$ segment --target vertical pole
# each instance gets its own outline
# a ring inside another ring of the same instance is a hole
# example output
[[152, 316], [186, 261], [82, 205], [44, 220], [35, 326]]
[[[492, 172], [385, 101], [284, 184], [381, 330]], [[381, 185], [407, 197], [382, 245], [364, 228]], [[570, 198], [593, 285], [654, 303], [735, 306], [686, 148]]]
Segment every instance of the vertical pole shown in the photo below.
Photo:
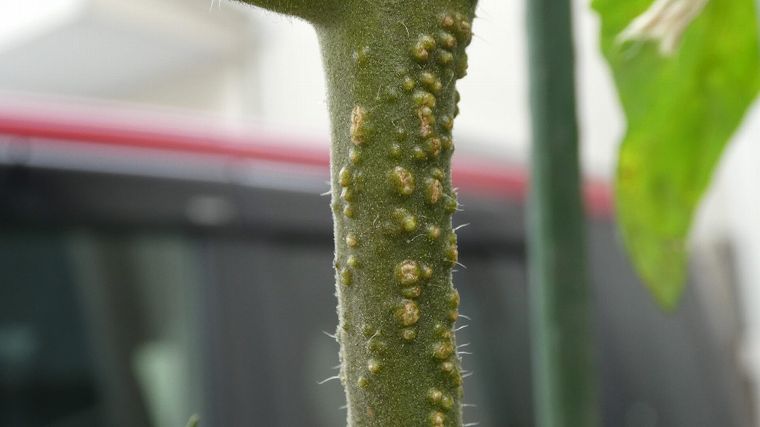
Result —
[[570, 0], [527, 0], [527, 23], [529, 44], [530, 90], [533, 135], [531, 189], [529, 205], [529, 253], [531, 330], [536, 423], [537, 427], [591, 427], [597, 424], [595, 378], [592, 363], [592, 343], [589, 319], [589, 286], [586, 272], [584, 218], [579, 172], [578, 143], [575, 104], [575, 79]]

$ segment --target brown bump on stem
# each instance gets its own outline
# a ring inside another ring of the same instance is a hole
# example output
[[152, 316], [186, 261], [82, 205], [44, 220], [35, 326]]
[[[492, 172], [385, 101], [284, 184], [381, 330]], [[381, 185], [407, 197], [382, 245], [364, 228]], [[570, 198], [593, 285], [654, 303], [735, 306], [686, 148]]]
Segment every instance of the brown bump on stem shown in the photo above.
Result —
[[411, 326], [417, 323], [420, 317], [420, 312], [419, 308], [415, 302], [406, 298], [405, 300], [402, 300], [400, 307], [396, 311], [396, 315], [400, 323], [404, 326]]
[[409, 286], [414, 285], [418, 283], [420, 278], [420, 270], [419, 266], [417, 262], [413, 260], [404, 260], [396, 266], [396, 278], [401, 286]]
[[456, 24], [454, 17], [450, 14], [446, 14], [441, 17], [441, 21], [440, 23], [441, 27], [448, 30], [450, 29], [454, 29], [455, 27], [455, 22]]
[[408, 196], [412, 194], [414, 190], [415, 186], [415, 182], [414, 177], [409, 171], [401, 166], [395, 166], [391, 173], [391, 179], [395, 185], [396, 189], [400, 194], [404, 196]]
[[427, 147], [426, 147], [429, 154], [434, 157], [438, 157], [441, 151], [442, 144], [440, 139], [436, 137], [428, 138], [426, 142]]
[[432, 178], [428, 178], [426, 181], [426, 194], [428, 203], [435, 205], [441, 198], [443, 194], [443, 188], [441, 183], [439, 180]]
[[357, 104], [352, 111], [351, 118], [351, 125], [350, 130], [351, 142], [355, 145], [359, 145], [365, 143], [366, 133], [366, 110]]

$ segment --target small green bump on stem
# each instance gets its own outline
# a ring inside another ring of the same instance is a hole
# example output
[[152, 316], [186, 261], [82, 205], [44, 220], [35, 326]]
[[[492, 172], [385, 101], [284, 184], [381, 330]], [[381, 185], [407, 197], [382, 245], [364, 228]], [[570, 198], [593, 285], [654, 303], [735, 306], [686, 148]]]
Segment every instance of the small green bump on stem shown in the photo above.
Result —
[[434, 333], [438, 336], [443, 336], [443, 334], [449, 330], [444, 324], [440, 322], [436, 322], [433, 327], [433, 329]]
[[404, 91], [409, 92], [410, 92], [415, 88], [416, 84], [413, 78], [409, 76], [405, 76], [402, 83], [402, 87]]
[[448, 136], [444, 135], [440, 137], [441, 141], [442, 149], [448, 151], [452, 149], [453, 149], [453, 143], [452, 139]]
[[447, 411], [452, 409], [453, 405], [453, 399], [449, 396], [444, 394], [441, 398], [440, 403], [440, 407], [445, 410]]
[[342, 188], [340, 196], [344, 201], [348, 202], [355, 201], [356, 197], [356, 191], [349, 187], [345, 187], [343, 188]]
[[457, 41], [455, 37], [450, 33], [446, 31], [441, 31], [438, 35], [438, 40], [440, 44], [443, 48], [451, 50], [456, 47]]
[[347, 259], [346, 264], [348, 267], [355, 268], [357, 267], [359, 262], [358, 261], [357, 257], [354, 255], [350, 255]]
[[458, 30], [456, 33], [458, 37], [463, 43], [466, 46], [470, 44], [472, 37], [472, 30], [470, 22], [463, 18], [458, 22]]
[[357, 381], [357, 384], [360, 388], [365, 389], [368, 387], [369, 383], [368, 379], [366, 377], [362, 376], [360, 376]]
[[454, 309], [454, 310], [449, 311], [448, 316], [448, 320], [452, 323], [456, 322], [459, 316], [459, 314], [458, 310]]
[[420, 81], [428, 90], [434, 94], [439, 94], [442, 88], [442, 84], [440, 80], [431, 71], [425, 71], [420, 74]]
[[460, 301], [460, 297], [459, 292], [455, 289], [453, 289], [449, 294], [448, 298], [449, 302], [450, 308], [455, 309], [459, 308]]
[[444, 427], [446, 419], [445, 415], [441, 412], [437, 411], [432, 411], [429, 418], [431, 427]]
[[414, 146], [412, 150], [413, 158], [416, 160], [423, 161], [421, 160], [426, 160], [428, 156], [424, 149], [418, 146]]
[[447, 115], [442, 115], [440, 119], [440, 124], [441, 122], [442, 127], [448, 131], [451, 131], [453, 128], [453, 118]]
[[466, 54], [462, 54], [457, 63], [455, 69], [455, 75], [457, 79], [461, 79], [467, 75], [468, 65], [468, 59]]
[[435, 225], [432, 224], [427, 227], [427, 232], [428, 238], [432, 240], [436, 240], [440, 238], [441, 232], [441, 228]]
[[368, 324], [364, 324], [361, 331], [363, 335], [367, 338], [369, 338], [376, 334], [377, 332], [375, 328]]
[[396, 208], [393, 213], [394, 218], [400, 225], [402, 230], [406, 232], [414, 232], [417, 228], [417, 222], [415, 217], [407, 210], [403, 208]]
[[391, 158], [397, 159], [401, 156], [402, 150], [401, 145], [397, 143], [393, 143], [390, 148], [389, 150], [389, 154]]
[[369, 340], [367, 344], [367, 350], [372, 353], [379, 354], [384, 352], [388, 347], [388, 343], [378, 337], [374, 337]]
[[445, 360], [449, 358], [453, 354], [454, 350], [452, 343], [449, 341], [441, 341], [443, 342], [438, 342], [433, 345], [433, 354], [432, 352], [434, 358], [440, 360]]
[[401, 291], [401, 295], [406, 298], [413, 299], [419, 298], [422, 293], [422, 289], [418, 286], [414, 286], [414, 287], [407, 288], [403, 288]]
[[418, 305], [414, 301], [407, 299], [401, 301], [400, 307], [396, 310], [396, 316], [399, 321], [401, 325], [407, 327], [416, 324], [420, 317], [420, 311]]
[[420, 90], [416, 90], [413, 95], [413, 99], [416, 105], [420, 107], [425, 106], [432, 108], [435, 108], [436, 104], [436, 97], [431, 93], [426, 91]]
[[399, 98], [399, 93], [397, 89], [393, 87], [387, 87], [385, 93], [385, 97], [386, 101], [391, 103], [397, 101]]
[[360, 151], [353, 147], [349, 150], [349, 160], [352, 164], [357, 165], [361, 163], [361, 156]]
[[352, 175], [350, 171], [350, 170], [345, 167], [343, 167], [339, 172], [338, 180], [340, 186], [342, 187], [346, 187], [350, 185], [352, 179]]
[[450, 361], [445, 361], [440, 364], [440, 367], [441, 371], [445, 373], [450, 375], [456, 372], [456, 367], [454, 363]]
[[408, 135], [407, 130], [402, 127], [397, 127], [395, 131], [396, 140], [400, 142], [402, 142], [406, 140]]
[[428, 35], [421, 35], [418, 40], [415, 44], [412, 49], [412, 55], [414, 59], [421, 63], [424, 63], [428, 61], [430, 57], [430, 51], [436, 48], [436, 44], [435, 39]]
[[416, 338], [417, 334], [416, 330], [413, 328], [403, 328], [401, 334], [402, 338], [406, 341], [412, 341]]
[[455, 197], [447, 194], [443, 196], [444, 198], [444, 209], [446, 213], [452, 214], [456, 211], [458, 207], [458, 203]]
[[420, 79], [421, 83], [427, 87], [431, 86], [434, 82], [436, 79], [435, 75], [432, 72], [428, 71], [423, 71], [420, 75]]
[[364, 46], [359, 49], [353, 52], [352, 57], [355, 63], [360, 66], [366, 65], [369, 59], [370, 49], [368, 46]]
[[353, 248], [357, 246], [358, 244], [358, 240], [355, 234], [353, 233], [348, 233], [345, 238], [346, 244], [349, 247]]
[[456, 243], [450, 243], [447, 248], [445, 254], [446, 252], [446, 259], [450, 262], [452, 266], [457, 264], [458, 260], [458, 248]]
[[350, 286], [352, 283], [352, 274], [351, 270], [347, 269], [342, 269], [340, 272], [340, 281], [343, 286]]
[[356, 213], [352, 203], [347, 203], [344, 207], [343, 212], [344, 216], [351, 219], [355, 218]]
[[367, 365], [368, 371], [372, 374], [377, 374], [381, 371], [382, 367], [381, 363], [375, 359], [369, 359]]
[[450, 64], [454, 61], [454, 57], [452, 53], [445, 50], [439, 49], [437, 52], [437, 59], [438, 63], [445, 66]]
[[431, 403], [435, 405], [437, 405], [440, 403], [443, 396], [443, 393], [439, 390], [435, 388], [431, 388], [428, 392], [428, 398]]
[[424, 280], [428, 280], [432, 278], [433, 271], [431, 267], [427, 265], [423, 265], [421, 268], [422, 272], [422, 277]]
[[404, 196], [408, 196], [412, 194], [414, 190], [415, 186], [415, 182], [414, 177], [408, 170], [401, 166], [396, 166], [391, 173], [391, 179], [397, 190], [399, 194]]
[[431, 177], [441, 181], [445, 178], [445, 174], [443, 170], [442, 169], [437, 167], [434, 167], [430, 169], [430, 175]]

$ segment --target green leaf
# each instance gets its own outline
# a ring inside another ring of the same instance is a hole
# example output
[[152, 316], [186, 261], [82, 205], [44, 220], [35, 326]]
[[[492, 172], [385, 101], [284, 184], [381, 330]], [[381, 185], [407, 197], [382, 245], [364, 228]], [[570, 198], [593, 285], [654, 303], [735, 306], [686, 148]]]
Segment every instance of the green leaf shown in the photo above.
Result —
[[757, 17], [753, 0], [710, 0], [700, 15], [687, 27], [678, 50], [671, 56], [662, 56], [654, 42], [636, 42], [616, 43], [616, 36], [650, 6], [650, 0], [593, 0], [593, 6], [602, 18], [601, 43], [603, 52], [611, 67], [629, 127], [620, 150], [616, 183], [616, 204], [624, 241], [637, 270], [659, 303], [666, 309], [675, 308], [683, 289], [687, 262], [686, 239], [698, 204], [708, 185], [722, 151], [760, 87]]

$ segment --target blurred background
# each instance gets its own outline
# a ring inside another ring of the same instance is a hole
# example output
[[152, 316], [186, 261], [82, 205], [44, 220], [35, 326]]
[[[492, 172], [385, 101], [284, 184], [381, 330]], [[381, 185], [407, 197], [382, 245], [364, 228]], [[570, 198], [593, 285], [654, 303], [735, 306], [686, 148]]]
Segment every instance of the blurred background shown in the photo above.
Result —
[[[338, 345], [323, 333], [335, 330], [331, 221], [327, 197], [329, 128], [319, 50], [312, 30], [305, 23], [221, 0], [0, 0], [0, 427], [127, 426], [177, 427], [197, 412], [203, 426], [343, 426], [343, 392], [338, 382], [316, 383], [334, 375]], [[610, 188], [617, 146], [625, 126], [609, 74], [597, 47], [598, 22], [585, 0], [575, 2], [578, 90], [597, 348], [604, 426], [758, 426], [760, 359], [760, 192], [751, 189], [760, 179], [759, 107], [750, 112], [723, 160], [693, 232], [690, 286], [677, 312], [662, 314], [633, 274], [616, 234]], [[455, 217], [455, 225], [470, 223], [460, 231], [461, 261], [470, 268], [454, 275], [471, 326], [460, 332], [460, 341], [472, 343], [463, 364], [475, 374], [466, 379], [465, 420], [485, 426], [531, 426], [532, 411], [527, 321], [524, 214], [529, 128], [523, 1], [480, 0], [467, 78], [460, 82], [462, 112], [456, 123], [457, 156], [453, 178], [466, 209]]]

